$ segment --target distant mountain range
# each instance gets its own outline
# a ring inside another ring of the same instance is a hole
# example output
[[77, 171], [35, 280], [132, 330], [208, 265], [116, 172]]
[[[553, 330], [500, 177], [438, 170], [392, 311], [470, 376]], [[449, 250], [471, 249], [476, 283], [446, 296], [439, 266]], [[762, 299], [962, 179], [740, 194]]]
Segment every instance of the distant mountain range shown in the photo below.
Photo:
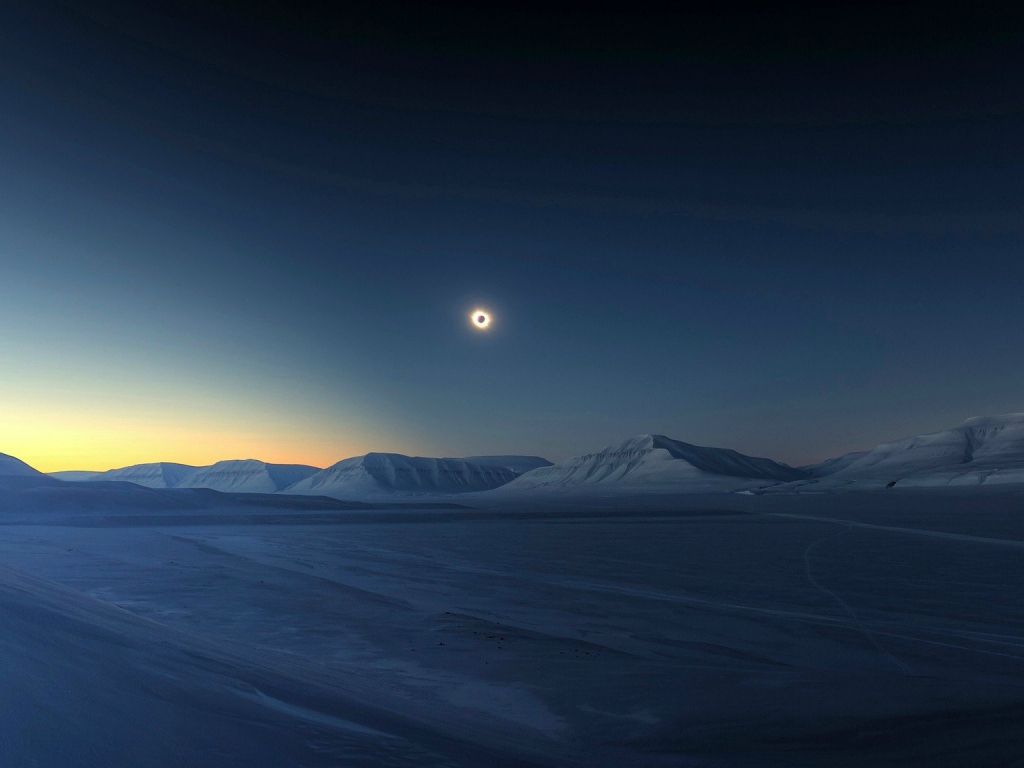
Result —
[[734, 451], [690, 445], [659, 435], [642, 435], [599, 451], [525, 474], [496, 491], [501, 495], [551, 492], [585, 494], [619, 492], [701, 492], [742, 491], [784, 493], [854, 490], [1024, 485], [1024, 412], [998, 416], [973, 418], [956, 427], [879, 445], [872, 450], [849, 453], [814, 465], [796, 468], [767, 459], [749, 457]]
[[[537, 456], [477, 456], [462, 458], [411, 457], [392, 453], [373, 453], [346, 459], [324, 469], [309, 466], [273, 464], [251, 459], [224, 461], [205, 467], [168, 463], [145, 464], [102, 472], [56, 472], [51, 477], [70, 482], [120, 481], [150, 488], [202, 488], [225, 492], [327, 496], [342, 500], [441, 498], [470, 493], [470, 498], [512, 498], [539, 494], [692, 493], [738, 492], [799, 493], [826, 491], [1024, 485], [1024, 412], [999, 416], [969, 419], [957, 427], [882, 444], [871, 450], [851, 453], [809, 466], [795, 468], [770, 459], [747, 456], [733, 450], [693, 445], [656, 434], [639, 435], [618, 444], [555, 464]], [[45, 477], [14, 457], [0, 454], [0, 478], [37, 478]]]
[[316, 467], [302, 465], [274, 464], [252, 459], [221, 461], [209, 466], [195, 466], [166, 462], [142, 464], [101, 472], [56, 472], [51, 475], [59, 479], [79, 482], [88, 481], [125, 481], [151, 488], [207, 488], [227, 492], [276, 493], [319, 471]]
[[342, 461], [325, 469], [304, 465], [274, 464], [253, 459], [221, 461], [209, 466], [194, 466], [165, 462], [142, 464], [101, 472], [68, 471], [52, 473], [51, 477], [70, 482], [116, 481], [132, 483], [154, 489], [185, 488], [204, 488], [233, 493], [281, 493], [328, 496], [343, 499], [398, 495], [421, 496], [446, 496], [459, 493], [490, 490], [511, 481], [524, 472], [550, 464], [547, 460], [532, 456], [478, 456], [471, 459], [412, 457], [389, 453], [372, 453]]

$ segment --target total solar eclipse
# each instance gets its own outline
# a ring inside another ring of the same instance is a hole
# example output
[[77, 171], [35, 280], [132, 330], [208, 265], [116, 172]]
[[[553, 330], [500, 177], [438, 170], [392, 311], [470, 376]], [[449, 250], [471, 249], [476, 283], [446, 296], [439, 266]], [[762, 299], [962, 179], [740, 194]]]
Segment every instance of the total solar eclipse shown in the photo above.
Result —
[[470, 314], [471, 324], [478, 330], [487, 330], [491, 324], [492, 320], [490, 313], [482, 309], [474, 309]]

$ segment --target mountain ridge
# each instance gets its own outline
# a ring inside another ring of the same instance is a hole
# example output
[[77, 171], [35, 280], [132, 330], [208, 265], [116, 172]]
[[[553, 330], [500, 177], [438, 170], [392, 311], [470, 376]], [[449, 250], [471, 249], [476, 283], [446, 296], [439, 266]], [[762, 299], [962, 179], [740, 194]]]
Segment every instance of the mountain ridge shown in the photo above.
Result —
[[36, 477], [44, 475], [23, 461], [11, 455], [0, 453], [0, 476], [7, 477]]
[[994, 416], [971, 417], [954, 427], [882, 443], [869, 450], [838, 456], [806, 469], [817, 479], [795, 485], [795, 489], [813, 486], [818, 489], [847, 487], [851, 488], [886, 487], [933, 487], [945, 485], [970, 485], [1024, 483], [1024, 413], [1015, 412]]
[[[872, 449], [844, 454], [810, 465], [796, 468], [769, 458], [749, 456], [732, 449], [694, 445], [656, 433], [640, 434], [604, 448], [554, 464], [538, 456], [484, 455], [461, 458], [413, 457], [395, 453], [372, 452], [343, 460], [323, 469], [306, 465], [266, 463], [255, 459], [225, 460], [203, 468], [163, 461], [94, 473], [58, 472], [51, 476], [69, 481], [113, 480], [131, 482], [151, 488], [210, 488], [223, 491], [333, 496], [340, 499], [391, 496], [431, 497], [471, 493], [511, 493], [576, 489], [611, 492], [618, 488], [636, 493], [648, 489], [659, 492], [793, 492], [925, 487], [1024, 484], [1024, 413], [1016, 412], [1001, 415], [972, 417], [953, 427], [881, 443]], [[0, 476], [45, 477], [20, 460], [0, 453]]]
[[414, 457], [393, 453], [372, 452], [367, 454], [345, 459], [288, 488], [287, 493], [324, 495], [336, 498], [355, 498], [388, 494], [438, 496], [477, 491], [491, 490], [510, 481], [519, 475], [510, 469], [492, 464], [475, 463], [461, 458]]
[[766, 481], [778, 483], [806, 477], [802, 471], [767, 458], [751, 457], [734, 450], [696, 445], [673, 439], [661, 434], [649, 433], [632, 437], [616, 445], [609, 445], [597, 452], [581, 455], [553, 465], [528, 472], [499, 490], [503, 493], [552, 490], [606, 489], [622, 488], [632, 490], [645, 486], [678, 491], [699, 490], [733, 490], [761, 485]]
[[70, 482], [115, 481], [131, 482], [149, 488], [206, 488], [225, 491], [270, 493], [279, 491], [302, 478], [320, 470], [312, 466], [292, 464], [275, 464], [255, 459], [222, 460], [206, 467], [167, 462], [151, 462], [92, 473], [75, 471], [51, 473], [52, 477]]

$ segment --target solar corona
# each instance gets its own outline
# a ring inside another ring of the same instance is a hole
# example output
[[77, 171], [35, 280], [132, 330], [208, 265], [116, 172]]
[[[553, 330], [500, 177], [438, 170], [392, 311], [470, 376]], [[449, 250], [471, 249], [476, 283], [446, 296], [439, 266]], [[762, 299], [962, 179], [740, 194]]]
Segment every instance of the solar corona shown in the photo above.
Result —
[[485, 331], [489, 329], [492, 323], [492, 317], [490, 313], [484, 309], [476, 308], [469, 315], [472, 327], [480, 331]]

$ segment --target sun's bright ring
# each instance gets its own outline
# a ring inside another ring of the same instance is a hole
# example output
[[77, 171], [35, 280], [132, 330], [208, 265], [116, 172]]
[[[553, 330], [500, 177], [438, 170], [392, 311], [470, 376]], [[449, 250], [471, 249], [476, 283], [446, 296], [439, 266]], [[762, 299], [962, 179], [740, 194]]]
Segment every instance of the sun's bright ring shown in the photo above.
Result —
[[469, 316], [472, 326], [478, 330], [487, 330], [491, 324], [492, 320], [490, 313], [483, 309], [477, 308], [472, 311]]

